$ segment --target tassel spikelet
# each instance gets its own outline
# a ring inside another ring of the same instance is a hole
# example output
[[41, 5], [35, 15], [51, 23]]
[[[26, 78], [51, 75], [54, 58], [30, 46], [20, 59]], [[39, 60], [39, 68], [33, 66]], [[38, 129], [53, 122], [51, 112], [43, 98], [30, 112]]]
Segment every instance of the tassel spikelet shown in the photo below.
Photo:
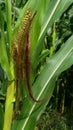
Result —
[[25, 78], [25, 66], [26, 54], [26, 50], [27, 42], [28, 38], [27, 38], [29, 34], [31, 22], [31, 13], [29, 9], [26, 13], [25, 17], [22, 21], [20, 26], [15, 37], [14, 42], [12, 49], [12, 54], [14, 65], [15, 73], [15, 77], [18, 81], [20, 79], [24, 80]]
[[[21, 93], [21, 89], [23, 90], [21, 86], [21, 83], [25, 81], [27, 82], [25, 83], [30, 82], [26, 80], [29, 80], [29, 76], [27, 75], [30, 75], [30, 69], [29, 69], [30, 67], [30, 61], [27, 60], [30, 60], [30, 57], [27, 57], [31, 55], [26, 53], [30, 53], [30, 45], [29, 36], [30, 28], [33, 18], [32, 16], [31, 18], [31, 12], [29, 9], [26, 13], [26, 14], [23, 20], [22, 21], [20, 26], [16, 34], [12, 48], [12, 55], [14, 67], [15, 78], [16, 90], [16, 100], [15, 111], [15, 115], [18, 115], [20, 108], [20, 96], [22, 92]], [[29, 71], [26, 70], [28, 69]], [[28, 73], [29, 73], [29, 74], [25, 74]], [[28, 63], [29, 65], [27, 65]]]
[[38, 101], [36, 100], [33, 95], [30, 83], [30, 35], [29, 37], [30, 31], [30, 27], [33, 20], [36, 14], [36, 11], [32, 17], [31, 16], [31, 12], [29, 9], [26, 13], [25, 17], [22, 21], [20, 26], [15, 37], [12, 49], [12, 54], [14, 66], [15, 77], [16, 85], [16, 115], [18, 110], [19, 112], [19, 105], [20, 99], [19, 99], [21, 82], [27, 81], [26, 82], [27, 86], [29, 94], [29, 95], [34, 102], [39, 102], [42, 100]]

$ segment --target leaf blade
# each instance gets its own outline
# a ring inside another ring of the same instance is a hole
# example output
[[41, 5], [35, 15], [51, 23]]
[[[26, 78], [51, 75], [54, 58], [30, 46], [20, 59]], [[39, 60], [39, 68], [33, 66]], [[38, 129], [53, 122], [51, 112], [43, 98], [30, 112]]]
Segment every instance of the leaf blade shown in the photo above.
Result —
[[[40, 107], [40, 105], [36, 103], [34, 103], [27, 98], [28, 99], [24, 101], [25, 106], [24, 104], [23, 108], [24, 108], [23, 110], [25, 111], [21, 114], [27, 115], [27, 118], [25, 115], [25, 119], [21, 119], [23, 120], [19, 122], [21, 122], [17, 127], [17, 128], [15, 129], [20, 130], [20, 129], [25, 130], [23, 129], [27, 130], [27, 129], [29, 126], [29, 122], [31, 122], [32, 113], [33, 113], [34, 111], [33, 117], [36, 121], [37, 120], [39, 116], [44, 109], [50, 99], [51, 98], [54, 87], [55, 82], [58, 75], [73, 64], [73, 55], [72, 57], [73, 53], [73, 37], [72, 35], [69, 39], [61, 48], [48, 62], [45, 66], [41, 73], [37, 79], [33, 86], [33, 92], [37, 100], [38, 100], [47, 94], [47, 91], [49, 91], [49, 95], [51, 95], [47, 98], [49, 99], [43, 103], [41, 103], [42, 107], [41, 105], [41, 111], [38, 112], [36, 116], [36, 112], [34, 112], [38, 107]], [[70, 57], [72, 58], [72, 61], [68, 62]], [[65, 63], [66, 61], [67, 66], [63, 66]], [[27, 111], [27, 106], [29, 106], [29, 108]], [[38, 87], [39, 85], [39, 89]]]

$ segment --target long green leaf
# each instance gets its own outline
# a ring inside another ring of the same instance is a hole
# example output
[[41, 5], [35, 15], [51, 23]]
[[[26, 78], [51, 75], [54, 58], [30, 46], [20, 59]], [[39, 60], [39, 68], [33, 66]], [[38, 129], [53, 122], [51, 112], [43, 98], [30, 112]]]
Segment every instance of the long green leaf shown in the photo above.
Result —
[[[61, 0], [53, 0], [55, 1], [51, 0], [48, 6], [47, 10], [45, 14], [44, 19], [42, 23], [42, 25], [39, 37], [37, 43], [37, 47], [36, 45], [32, 54], [32, 64], [33, 68], [36, 68], [37, 64], [37, 63], [41, 49], [42, 49], [44, 37], [48, 28], [53, 24], [55, 20], [59, 19], [59, 18], [62, 14], [73, 2], [72, 0], [65, 0], [67, 1]], [[32, 44], [35, 44], [36, 39], [32, 42], [35, 42]], [[36, 29], [35, 32], [36, 34]]]
[[4, 122], [3, 130], [10, 130], [11, 128], [12, 119], [13, 115], [13, 109], [14, 95], [14, 82], [12, 82], [8, 87], [7, 91], [6, 100], [5, 109]]
[[[50, 99], [50, 98], [52, 95], [53, 89], [54, 91], [54, 86], [57, 76], [62, 72], [68, 68], [73, 64], [73, 37], [72, 35], [69, 39], [61, 48], [52, 58], [50, 58], [46, 65], [45, 64], [44, 68], [39, 76], [36, 80], [36, 81], [33, 86], [33, 92], [36, 99], [38, 100], [44, 96], [48, 94], [49, 95], [46, 101], [42, 103], [36, 104], [38, 103], [34, 103], [27, 98], [24, 100], [22, 112], [21, 114], [23, 115], [22, 117], [23, 119], [15, 121], [13, 127], [15, 127], [16, 130], [28, 130], [30, 127], [30, 130], [34, 130], [34, 127], [30, 124], [32, 124], [32, 120], [33, 120], [35, 124], [36, 122], [36, 121], [41, 113], [44, 109]], [[27, 108], [28, 106], [28, 110]]]
[[[9, 85], [8, 86], [6, 95], [5, 110], [4, 119], [4, 123], [3, 130], [10, 130], [12, 121], [13, 109], [13, 105], [14, 91], [14, 84], [13, 82]], [[4, 22], [3, 18], [1, 22], [3, 21], [2, 25], [1, 30], [2, 28], [1, 32], [2, 30], [2, 34], [1, 37], [2, 35], [1, 39], [0, 52], [1, 56], [0, 54], [0, 61], [2, 66], [6, 73], [8, 77], [8, 80], [12, 80], [13, 76], [12, 78], [12, 69], [11, 67], [13, 66], [10, 66], [10, 58], [11, 58], [9, 54], [9, 59], [7, 53], [6, 45], [5, 45], [6, 43], [4, 35]], [[5, 1], [6, 9], [6, 16], [7, 20], [6, 18], [7, 22], [7, 38], [8, 42], [7, 40], [9, 47], [9, 53], [10, 55], [11, 43], [11, 0], [7, 0]]]
[[11, 80], [12, 76], [10, 70], [9, 66], [10, 67], [9, 65], [7, 52], [5, 42], [4, 28], [4, 16], [2, 11], [0, 9], [0, 15], [1, 19], [0, 24], [1, 29], [1, 33], [0, 46], [0, 62], [3, 68], [7, 75], [9, 80]]
[[6, 12], [7, 24], [7, 33], [8, 43], [10, 46], [11, 48], [11, 38], [12, 34], [11, 25], [11, 0], [6, 0]]
[[0, 129], [2, 130], [3, 128], [4, 117], [4, 113], [1, 105], [0, 103]]

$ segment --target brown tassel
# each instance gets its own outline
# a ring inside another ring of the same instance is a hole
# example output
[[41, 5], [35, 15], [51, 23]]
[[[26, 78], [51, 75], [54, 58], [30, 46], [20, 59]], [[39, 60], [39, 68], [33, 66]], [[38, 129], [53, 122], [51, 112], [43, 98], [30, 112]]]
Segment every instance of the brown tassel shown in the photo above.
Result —
[[30, 34], [29, 36], [30, 31], [30, 27], [35, 15], [36, 15], [36, 11], [32, 17], [31, 16], [31, 12], [29, 9], [26, 13], [25, 18], [23, 19], [21, 24], [19, 28], [15, 37], [14, 42], [12, 49], [12, 54], [14, 66], [15, 75], [16, 87], [16, 107], [19, 111], [19, 83], [21, 79], [22, 81], [26, 80], [28, 90], [29, 94], [29, 95], [34, 102], [40, 102], [44, 100], [42, 99], [43, 100], [38, 100], [38, 101], [34, 98], [31, 87], [30, 82]]

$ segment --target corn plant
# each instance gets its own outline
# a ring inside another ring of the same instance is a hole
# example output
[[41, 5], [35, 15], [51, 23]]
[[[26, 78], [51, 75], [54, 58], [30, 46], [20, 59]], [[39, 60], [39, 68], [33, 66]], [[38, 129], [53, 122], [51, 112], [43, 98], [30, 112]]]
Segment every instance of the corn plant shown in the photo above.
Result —
[[[6, 93], [6, 97], [5, 108], [4, 117], [3, 130], [34, 130], [36, 125], [36, 123], [48, 103], [49, 102], [53, 92], [55, 84], [57, 78], [60, 74], [62, 72], [68, 68], [73, 64], [73, 36], [70, 36], [66, 43], [62, 45], [62, 46], [58, 51], [58, 52], [49, 58], [48, 59], [45, 63], [45, 64], [41, 66], [42, 68], [39, 73], [36, 73], [37, 68], [40, 62], [41, 61], [45, 58], [46, 60], [46, 55], [48, 58], [49, 51], [45, 50], [43, 54], [42, 53], [43, 46], [44, 40], [47, 30], [48, 29], [54, 24], [57, 19], [59, 19], [63, 12], [73, 3], [72, 0], [65, 0], [67, 1], [61, 0], [36, 0], [38, 1], [34, 0], [29, 0], [23, 8], [19, 10], [16, 8], [14, 8], [14, 15], [12, 18], [12, 1], [10, 0], [4, 0], [6, 1], [1, 0], [1, 2], [4, 2], [6, 11], [5, 15], [5, 19], [1, 9], [0, 10], [0, 19], [1, 17], [0, 26], [1, 30], [0, 47], [0, 61], [1, 65], [5, 72], [8, 78], [8, 84]], [[6, 23], [7, 27], [5, 32], [4, 30], [4, 21], [6, 19]], [[17, 11], [19, 16], [18, 17], [17, 21], [15, 21], [15, 18], [16, 12]], [[15, 4], [19, 3], [15, 0]], [[8, 46], [8, 52], [6, 47], [6, 46]], [[30, 46], [29, 44], [30, 41]], [[30, 65], [31, 62], [31, 67]]]

